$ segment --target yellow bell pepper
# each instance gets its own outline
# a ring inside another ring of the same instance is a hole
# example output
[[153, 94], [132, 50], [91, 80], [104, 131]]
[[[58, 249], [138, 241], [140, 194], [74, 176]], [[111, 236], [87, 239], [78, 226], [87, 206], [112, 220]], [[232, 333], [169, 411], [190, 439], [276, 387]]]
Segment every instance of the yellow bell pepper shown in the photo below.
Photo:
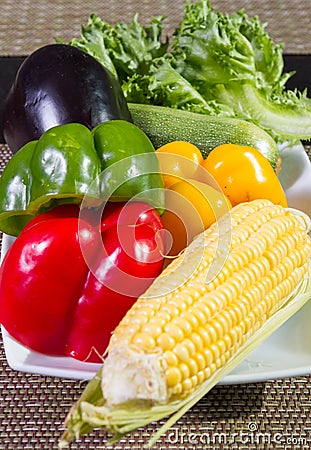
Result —
[[257, 149], [247, 146], [241, 146], [233, 144], [224, 144], [213, 149], [202, 163], [202, 165], [216, 181], [233, 206], [239, 203], [245, 202], [257, 199], [267, 199], [276, 204], [287, 207], [287, 199], [281, 184], [275, 172], [269, 162]]
[[187, 246], [191, 243], [195, 236], [196, 236], [206, 229], [220, 217], [231, 209], [231, 203], [226, 197], [220, 189], [218, 190], [208, 184], [192, 179], [185, 179], [170, 186], [165, 193], [165, 202], [166, 206], [165, 211], [161, 218], [164, 228], [171, 234], [171, 248], [167, 255], [175, 256]]
[[186, 179], [196, 179], [198, 169], [200, 170], [203, 159], [202, 153], [200, 151], [194, 144], [184, 141], [172, 141], [158, 148], [156, 151], [161, 169], [165, 188], [169, 188], [177, 182]]

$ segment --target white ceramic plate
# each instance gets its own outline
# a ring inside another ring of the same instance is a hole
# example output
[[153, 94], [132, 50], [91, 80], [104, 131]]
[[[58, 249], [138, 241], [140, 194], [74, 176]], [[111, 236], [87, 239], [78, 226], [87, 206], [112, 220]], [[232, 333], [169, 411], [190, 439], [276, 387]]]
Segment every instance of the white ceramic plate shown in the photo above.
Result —
[[[275, 332], [229, 375], [224, 378], [220, 384], [235, 384], [259, 382], [272, 379], [306, 375], [311, 373], [311, 300], [304, 307]], [[8, 363], [11, 368], [15, 370], [51, 376], [85, 380], [92, 378], [99, 368], [98, 364], [83, 363], [68, 357], [51, 357], [28, 350], [17, 342], [2, 328], [3, 342]], [[283, 163], [280, 178], [287, 195], [289, 206], [298, 208], [311, 215], [311, 165], [302, 145], [298, 144], [291, 147], [284, 145], [281, 149]], [[12, 237], [4, 235], [3, 239], [1, 259], [13, 241]]]

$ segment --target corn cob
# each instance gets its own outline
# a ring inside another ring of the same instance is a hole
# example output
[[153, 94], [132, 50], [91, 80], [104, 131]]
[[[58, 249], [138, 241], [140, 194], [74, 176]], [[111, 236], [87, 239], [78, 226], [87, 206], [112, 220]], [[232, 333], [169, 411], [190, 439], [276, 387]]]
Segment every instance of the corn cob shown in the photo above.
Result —
[[238, 205], [207, 230], [196, 238], [181, 256], [175, 259], [128, 312], [114, 332], [109, 345], [108, 354], [101, 372], [90, 384], [88, 392], [101, 389], [94, 406], [86, 393], [67, 419], [68, 432], [64, 436], [61, 447], [75, 435], [81, 434], [81, 422], [89, 427], [102, 426], [115, 432], [119, 437], [137, 427], [175, 413], [161, 432], [171, 425], [274, 330], [306, 302], [310, 295], [310, 270], [311, 242], [309, 237], [310, 219], [298, 211], [285, 209], [266, 200], [256, 200], [248, 203]]

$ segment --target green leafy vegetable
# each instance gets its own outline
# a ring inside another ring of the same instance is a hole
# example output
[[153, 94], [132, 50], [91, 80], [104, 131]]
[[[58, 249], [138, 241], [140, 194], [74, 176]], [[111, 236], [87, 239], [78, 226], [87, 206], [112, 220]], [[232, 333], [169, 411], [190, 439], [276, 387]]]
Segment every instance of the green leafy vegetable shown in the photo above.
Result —
[[266, 24], [260, 22], [257, 16], [250, 18], [245, 11], [238, 11], [230, 16], [216, 11], [207, 0], [198, 0], [194, 3], [188, 0], [185, 6], [183, 18], [173, 33], [171, 47], [167, 38], [163, 38], [163, 17], [153, 17], [147, 26], [140, 24], [137, 14], [129, 25], [121, 22], [114, 26], [110, 25], [94, 14], [90, 16], [87, 26], [82, 29], [81, 39], [74, 39], [69, 43], [91, 54], [118, 77], [127, 100], [134, 103], [143, 103], [166, 106], [217, 116], [236, 117], [253, 122], [263, 128], [279, 141], [311, 138], [311, 101], [306, 92], [286, 90], [286, 82], [294, 73], [284, 73], [283, 48], [282, 44], [275, 44], [266, 31]]
[[231, 105], [237, 117], [258, 123], [275, 137], [280, 139], [309, 138], [311, 131], [311, 109], [304, 100], [306, 93], [301, 93], [285, 90], [285, 84], [292, 73], [283, 73], [284, 65], [281, 45], [275, 45], [265, 30], [266, 25], [261, 23], [258, 17], [249, 18], [244, 11], [237, 12], [230, 17], [216, 12], [207, 0], [200, 0], [193, 4], [187, 3], [184, 16], [178, 29], [175, 31], [173, 49], [177, 71], [183, 75], [201, 94], [208, 101], [213, 100], [222, 104]]

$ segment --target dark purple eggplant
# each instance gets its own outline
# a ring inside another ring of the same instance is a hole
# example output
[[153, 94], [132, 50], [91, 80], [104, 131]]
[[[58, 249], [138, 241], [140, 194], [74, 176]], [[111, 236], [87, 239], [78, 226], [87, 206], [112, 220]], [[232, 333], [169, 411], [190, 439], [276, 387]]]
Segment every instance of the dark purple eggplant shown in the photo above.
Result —
[[30, 141], [38, 139], [44, 132], [54, 126], [75, 122], [80, 123], [91, 129], [100, 123], [110, 120], [118, 119], [132, 121], [123, 92], [118, 81], [111, 72], [105, 69], [95, 58], [72, 46], [63, 44], [51, 44], [37, 50], [27, 57], [20, 67], [6, 100], [3, 112], [3, 134], [6, 141], [13, 153], [17, 152], [21, 147]]

